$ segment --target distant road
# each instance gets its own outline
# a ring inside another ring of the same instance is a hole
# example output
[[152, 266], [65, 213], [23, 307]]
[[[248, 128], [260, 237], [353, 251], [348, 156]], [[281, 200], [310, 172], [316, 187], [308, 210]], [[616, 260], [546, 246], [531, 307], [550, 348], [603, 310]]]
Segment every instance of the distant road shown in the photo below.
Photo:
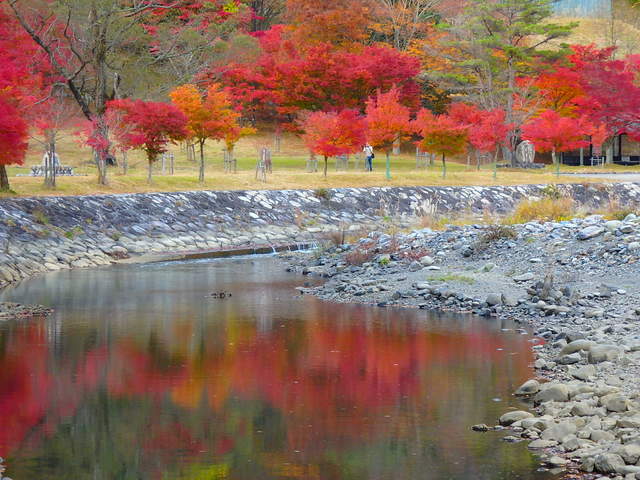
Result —
[[640, 182], [640, 173], [631, 173], [611, 174], [602, 173], [604, 174], [592, 173], [587, 173], [583, 174], [562, 174], [568, 176], [596, 178], [600, 178], [605, 179], [626, 182]]

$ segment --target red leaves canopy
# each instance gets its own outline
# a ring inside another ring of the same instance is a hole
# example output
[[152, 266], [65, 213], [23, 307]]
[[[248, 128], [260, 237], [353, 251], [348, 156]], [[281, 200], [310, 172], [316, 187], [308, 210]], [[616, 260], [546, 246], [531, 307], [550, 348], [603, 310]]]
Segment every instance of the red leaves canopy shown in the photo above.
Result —
[[364, 121], [355, 110], [344, 110], [339, 113], [331, 112], [316, 112], [309, 115], [301, 124], [304, 131], [303, 139], [308, 149], [319, 155], [330, 157], [353, 153], [359, 150], [366, 141]]
[[371, 98], [367, 102], [366, 112], [367, 130], [367, 140], [374, 146], [382, 148], [386, 150], [390, 150], [395, 142], [401, 139], [412, 130], [409, 107], [404, 106], [401, 102], [401, 93], [395, 86], [385, 93], [378, 92], [376, 96]]
[[0, 165], [22, 164], [28, 147], [28, 128], [26, 123], [15, 104], [11, 102], [4, 96], [0, 94]]
[[108, 105], [109, 110], [119, 112], [120, 121], [129, 128], [123, 130], [121, 141], [130, 148], [144, 150], [149, 160], [154, 162], [158, 155], [166, 151], [167, 144], [175, 141], [184, 139], [188, 136], [187, 123], [187, 118], [175, 105], [158, 102], [145, 102], [141, 100], [132, 100], [126, 99], [110, 101]]
[[39, 59], [36, 54], [36, 47], [24, 33], [16, 22], [3, 11], [4, 6], [0, 5], [0, 165], [19, 164], [23, 162], [27, 149], [28, 127], [25, 118], [25, 104], [33, 103], [33, 91], [40, 87], [41, 75], [34, 75], [34, 63]]
[[459, 154], [464, 152], [467, 144], [468, 136], [467, 129], [454, 118], [449, 115], [444, 115], [436, 116], [426, 109], [422, 109], [414, 123], [415, 131], [423, 138], [418, 144], [421, 150], [431, 153], [447, 156]]
[[[533, 81], [542, 99], [542, 108], [552, 110], [564, 117], [586, 117], [591, 124], [601, 125], [599, 133], [601, 137], [605, 128], [610, 135], [626, 133], [632, 136], [640, 137], [640, 89], [636, 81], [640, 68], [637, 58], [633, 55], [621, 60], [613, 60], [614, 47], [599, 49], [592, 45], [584, 46], [572, 45], [573, 54], [568, 57], [569, 66], [559, 68], [553, 72], [541, 74]], [[604, 142], [598, 136], [597, 141]]]
[[553, 110], [547, 110], [528, 124], [524, 125], [522, 129], [522, 138], [531, 141], [539, 152], [563, 152], [573, 150], [589, 146], [589, 142], [585, 140], [585, 135], [590, 127], [582, 117], [578, 119], [569, 117], [563, 117]]
[[415, 58], [386, 46], [369, 46], [356, 53], [337, 49], [330, 43], [319, 43], [305, 49], [287, 39], [282, 27], [275, 27], [260, 37], [262, 52], [257, 60], [249, 64], [228, 65], [222, 73], [223, 83], [228, 86], [233, 96], [241, 105], [246, 116], [272, 118], [280, 115], [289, 120], [301, 111], [329, 111], [346, 108], [363, 110], [365, 101], [378, 90], [387, 91], [394, 85], [398, 86], [402, 103], [417, 108], [420, 90], [415, 78], [420, 69], [419, 61]]

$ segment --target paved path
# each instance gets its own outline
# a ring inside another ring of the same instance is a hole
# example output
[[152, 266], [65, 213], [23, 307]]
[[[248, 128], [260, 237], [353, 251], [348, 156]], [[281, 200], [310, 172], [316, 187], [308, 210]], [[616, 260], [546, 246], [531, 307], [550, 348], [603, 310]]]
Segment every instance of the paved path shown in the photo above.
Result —
[[608, 173], [610, 174], [604, 173], [601, 174], [597, 173], [587, 173], [583, 174], [562, 174], [568, 176], [570, 175], [578, 177], [599, 178], [603, 179], [619, 181], [624, 182], [640, 182], [640, 173], [624, 173], [618, 174]]

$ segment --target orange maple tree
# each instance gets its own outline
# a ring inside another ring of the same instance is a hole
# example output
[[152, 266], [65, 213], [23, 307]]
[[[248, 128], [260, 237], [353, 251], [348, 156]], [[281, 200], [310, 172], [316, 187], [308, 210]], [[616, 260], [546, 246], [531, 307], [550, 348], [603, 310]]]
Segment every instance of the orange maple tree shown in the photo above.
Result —
[[446, 156], [459, 154], [464, 152], [468, 141], [468, 132], [466, 127], [448, 115], [442, 115], [436, 116], [426, 109], [422, 109], [414, 123], [415, 131], [423, 138], [418, 144], [421, 150], [442, 156], [443, 172], [443, 178], [446, 178]]
[[189, 139], [196, 141], [199, 146], [200, 155], [199, 178], [200, 183], [204, 183], [205, 173], [204, 145], [208, 139], [225, 140], [229, 144], [234, 145], [240, 137], [243, 132], [239, 124], [240, 114], [233, 109], [230, 96], [218, 83], [212, 83], [203, 95], [195, 85], [188, 84], [177, 87], [170, 94], [171, 100], [188, 119], [187, 127], [189, 134]]
[[384, 150], [386, 155], [386, 175], [387, 179], [391, 179], [390, 167], [390, 156], [394, 143], [400, 141], [412, 130], [411, 123], [411, 110], [400, 102], [400, 91], [395, 86], [385, 93], [378, 91], [377, 96], [370, 98], [367, 102], [366, 112], [367, 130], [367, 140], [372, 146], [380, 148]]
[[357, 45], [365, 42], [369, 36], [367, 31], [371, 18], [370, 11], [365, 2], [355, 2], [351, 0], [333, 0], [329, 2], [320, 2], [316, 0], [287, 0], [286, 6], [292, 40], [298, 45], [303, 47], [323, 43], [327, 43], [346, 48], [357, 48]]

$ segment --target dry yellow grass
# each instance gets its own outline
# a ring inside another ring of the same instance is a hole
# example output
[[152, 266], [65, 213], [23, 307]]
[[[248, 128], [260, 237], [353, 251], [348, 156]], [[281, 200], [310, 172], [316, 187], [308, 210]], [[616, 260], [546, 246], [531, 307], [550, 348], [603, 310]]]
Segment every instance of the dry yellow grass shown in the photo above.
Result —
[[[258, 149], [265, 146], [273, 149], [273, 137], [263, 135], [244, 139], [236, 147], [239, 171], [236, 175], [224, 173], [222, 163], [222, 144], [212, 143], [206, 147], [207, 167], [205, 184], [199, 184], [197, 180], [197, 164], [187, 160], [185, 153], [177, 146], [172, 148], [175, 158], [175, 175], [161, 175], [160, 164], [156, 164], [153, 185], [146, 184], [147, 163], [141, 152], [130, 152], [129, 157], [129, 175], [122, 175], [120, 166], [109, 169], [109, 186], [97, 185], [96, 167], [91, 163], [91, 151], [78, 145], [71, 135], [60, 140], [58, 148], [63, 165], [74, 166], [76, 172], [87, 176], [58, 177], [56, 190], [44, 189], [42, 178], [15, 175], [28, 174], [31, 165], [41, 163], [42, 147], [36, 143], [32, 144], [25, 166], [20, 168], [11, 167], [9, 171], [12, 188], [18, 196], [75, 195], [201, 190], [306, 189], [388, 186], [436, 186], [542, 184], [561, 182], [574, 182], [597, 181], [576, 176], [557, 178], [550, 168], [540, 171], [499, 170], [497, 181], [493, 179], [491, 165], [485, 165], [480, 171], [461, 163], [448, 162], [448, 177], [443, 180], [439, 162], [426, 169], [416, 169], [414, 156], [409, 145], [403, 154], [392, 158], [392, 181], [386, 180], [384, 173], [384, 155], [380, 152], [375, 160], [375, 171], [371, 173], [355, 170], [352, 164], [349, 171], [335, 171], [335, 164], [330, 160], [328, 179], [322, 176], [322, 159], [317, 173], [305, 173], [307, 154], [300, 140], [293, 136], [285, 136], [280, 153], [273, 153], [274, 174], [268, 175], [267, 183], [258, 182], [255, 177], [255, 167]], [[566, 172], [580, 170], [567, 168]]]

